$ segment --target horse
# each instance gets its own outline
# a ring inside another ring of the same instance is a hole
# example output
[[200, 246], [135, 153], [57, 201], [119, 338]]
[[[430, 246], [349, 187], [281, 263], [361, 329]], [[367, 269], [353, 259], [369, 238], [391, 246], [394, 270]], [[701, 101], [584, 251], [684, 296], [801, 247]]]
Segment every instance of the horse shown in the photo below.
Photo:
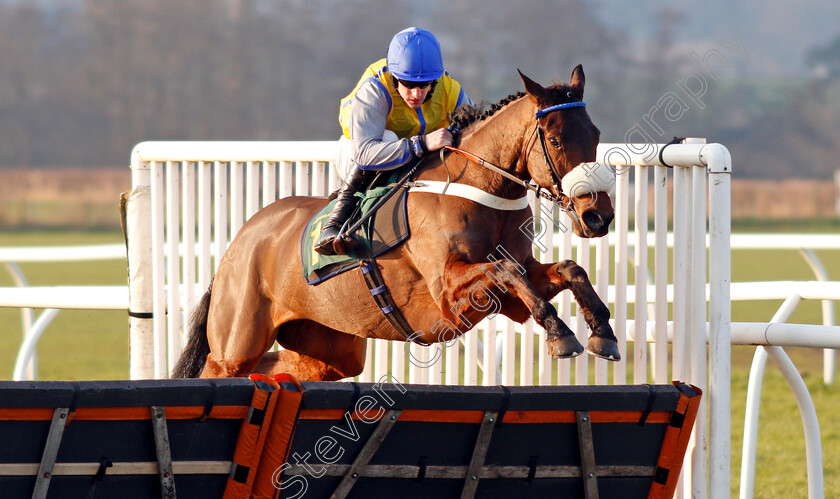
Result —
[[[546, 330], [547, 348], [553, 358], [570, 358], [585, 350], [549, 301], [561, 291], [570, 289], [589, 328], [587, 353], [616, 362], [620, 357], [617, 341], [609, 324], [610, 311], [596, 294], [584, 269], [571, 260], [545, 264], [534, 259], [531, 238], [519, 228], [533, 220], [529, 206], [502, 210], [459, 197], [429, 192], [409, 192], [406, 208], [412, 237], [376, 258], [376, 265], [390, 291], [395, 304], [415, 333], [408, 339], [385, 320], [358, 272], [345, 272], [312, 286], [302, 278], [299, 243], [304, 226], [328, 201], [323, 197], [287, 196], [260, 210], [242, 226], [221, 260], [213, 281], [195, 309], [189, 338], [171, 377], [241, 377], [253, 372], [291, 374], [299, 380], [337, 380], [358, 375], [363, 371], [367, 338], [433, 343], [451, 341], [488, 315], [497, 312], [521, 324], [531, 317]], [[519, 72], [525, 91], [515, 93], [486, 111], [478, 110], [459, 118], [462, 123], [456, 150], [440, 156], [429, 153], [413, 180], [465, 184], [503, 201], [522, 200], [530, 187], [555, 200], [564, 200], [578, 236], [591, 238], [605, 235], [615, 214], [607, 191], [563, 193], [561, 179], [579, 165], [594, 164], [600, 134], [586, 110], [583, 100], [585, 77], [582, 65], [576, 66], [568, 84], [561, 82], [545, 87]], [[275, 342], [284, 348], [278, 352], [269, 351]]]

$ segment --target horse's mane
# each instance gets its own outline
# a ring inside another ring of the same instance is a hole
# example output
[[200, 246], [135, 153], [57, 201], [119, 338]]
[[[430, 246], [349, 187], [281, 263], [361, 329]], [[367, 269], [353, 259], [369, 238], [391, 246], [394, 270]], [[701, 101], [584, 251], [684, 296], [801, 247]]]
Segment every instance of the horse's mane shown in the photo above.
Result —
[[452, 115], [450, 120], [452, 124], [457, 126], [462, 132], [477, 121], [484, 120], [492, 116], [497, 111], [512, 102], [524, 96], [525, 92], [517, 92], [506, 97], [496, 104], [489, 105], [485, 102], [470, 106], [467, 105], [457, 108]]
[[[491, 117], [499, 110], [511, 103], [525, 96], [525, 92], [519, 91], [504, 98], [495, 104], [489, 104], [484, 102], [471, 106], [462, 106], [455, 110], [450, 118], [450, 122], [459, 128], [461, 132], [465, 131], [468, 127], [478, 121], [482, 121]], [[562, 83], [556, 83], [546, 89], [553, 101], [555, 99], [560, 103], [573, 100], [570, 94], [570, 87]]]

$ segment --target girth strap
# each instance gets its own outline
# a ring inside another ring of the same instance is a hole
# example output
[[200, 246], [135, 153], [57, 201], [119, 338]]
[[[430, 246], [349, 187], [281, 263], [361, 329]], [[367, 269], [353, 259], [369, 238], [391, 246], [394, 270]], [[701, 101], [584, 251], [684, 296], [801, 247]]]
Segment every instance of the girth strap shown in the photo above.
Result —
[[372, 257], [368, 259], [360, 259], [359, 264], [360, 269], [365, 282], [375, 302], [385, 317], [391, 324], [406, 340], [426, 346], [430, 344], [414, 337], [414, 332], [392, 297], [377, 265], [375, 259]]

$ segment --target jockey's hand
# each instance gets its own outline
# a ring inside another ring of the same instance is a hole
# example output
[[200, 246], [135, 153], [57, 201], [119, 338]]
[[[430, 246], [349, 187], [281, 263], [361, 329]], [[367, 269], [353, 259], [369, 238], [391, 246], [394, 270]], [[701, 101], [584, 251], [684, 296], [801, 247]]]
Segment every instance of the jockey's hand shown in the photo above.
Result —
[[450, 131], [445, 128], [441, 128], [425, 135], [425, 142], [426, 148], [430, 151], [438, 150], [446, 146], [451, 146], [453, 142], [453, 137]]

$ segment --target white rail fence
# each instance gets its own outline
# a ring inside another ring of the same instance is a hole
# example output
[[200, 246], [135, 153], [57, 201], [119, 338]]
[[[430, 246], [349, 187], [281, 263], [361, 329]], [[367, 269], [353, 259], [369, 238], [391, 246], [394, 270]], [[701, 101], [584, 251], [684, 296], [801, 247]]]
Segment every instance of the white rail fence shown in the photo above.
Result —
[[[35, 379], [37, 375], [37, 363], [36, 346], [47, 328], [62, 309], [123, 310], [128, 308], [128, 290], [126, 286], [95, 286], [89, 285], [31, 286], [18, 264], [26, 263], [98, 261], [125, 259], [126, 249], [125, 244], [109, 244], [105, 245], [46, 247], [32, 247], [24, 246], [0, 248], [0, 259], [16, 285], [12, 287], [0, 287], [0, 307], [21, 308], [22, 340], [13, 371], [13, 380]], [[43, 309], [36, 319], [35, 309]]]

